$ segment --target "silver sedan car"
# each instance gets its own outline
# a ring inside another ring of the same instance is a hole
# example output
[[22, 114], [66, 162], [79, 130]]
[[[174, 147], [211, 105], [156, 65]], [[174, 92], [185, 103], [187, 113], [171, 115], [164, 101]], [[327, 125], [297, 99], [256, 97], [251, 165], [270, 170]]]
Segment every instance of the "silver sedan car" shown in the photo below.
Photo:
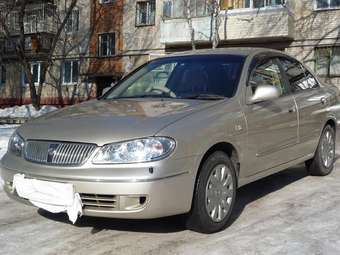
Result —
[[[210, 233], [219, 231], [226, 227], [237, 198], [237, 188], [305, 161], [307, 171], [312, 175], [325, 176], [332, 171], [335, 158], [336, 129], [339, 122], [339, 92], [336, 87], [324, 84], [307, 68], [297, 60], [281, 52], [267, 49], [245, 48], [198, 51], [172, 55], [149, 62], [132, 72], [98, 100], [90, 101], [53, 112], [21, 126], [11, 138], [8, 151], [1, 161], [1, 173], [5, 183], [4, 187], [9, 196], [19, 201], [43, 208], [59, 205], [65, 200], [64, 211], [68, 211], [73, 200], [59, 198], [54, 200], [50, 197], [67, 193], [63, 186], [72, 187], [73, 197], [81, 202], [76, 217], [80, 215], [133, 219], [155, 218], [181, 214], [185, 215], [188, 228], [199, 232]], [[53, 186], [54, 194], [47, 190]]]

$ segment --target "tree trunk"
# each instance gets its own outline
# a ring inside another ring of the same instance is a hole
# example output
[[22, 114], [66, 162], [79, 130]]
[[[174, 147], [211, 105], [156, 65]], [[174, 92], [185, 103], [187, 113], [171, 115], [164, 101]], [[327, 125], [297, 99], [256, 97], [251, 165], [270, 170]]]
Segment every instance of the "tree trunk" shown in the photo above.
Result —
[[191, 6], [191, 0], [186, 0], [186, 14], [187, 22], [189, 27], [190, 37], [191, 42], [192, 50], [196, 50], [195, 37], [195, 31], [193, 27], [192, 19]]
[[[64, 101], [63, 97], [61, 80], [60, 78], [57, 85], [57, 89], [58, 101], [59, 106], [63, 108], [65, 105], [64, 106]], [[61, 75], [60, 73], [60, 77], [62, 77]]]
[[24, 62], [24, 66], [23, 64], [24, 72], [28, 81], [29, 88], [30, 92], [30, 95], [33, 107], [37, 110], [40, 110], [40, 104], [36, 89], [33, 79], [33, 77], [31, 71], [30, 65], [25, 61]]
[[220, 24], [219, 15], [219, 6], [218, 2], [214, 0], [212, 4], [212, 12], [211, 16], [212, 16], [211, 20], [212, 24], [212, 48], [214, 49], [218, 47], [219, 43], [219, 28]]

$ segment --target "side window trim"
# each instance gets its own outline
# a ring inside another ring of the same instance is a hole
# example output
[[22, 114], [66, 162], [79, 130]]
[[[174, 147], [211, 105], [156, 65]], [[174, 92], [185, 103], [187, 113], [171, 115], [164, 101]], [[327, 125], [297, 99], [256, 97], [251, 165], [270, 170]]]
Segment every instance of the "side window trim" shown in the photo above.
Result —
[[[279, 56], [273, 55], [262, 58], [260, 58], [256, 59], [256, 56], [254, 57], [252, 62], [249, 66], [248, 75], [246, 86], [247, 89], [250, 85], [250, 81], [253, 74], [257, 67], [258, 67], [267, 62], [272, 60], [274, 64], [275, 64], [279, 67], [281, 80], [286, 91], [287, 92], [283, 94], [279, 97], [282, 98], [288, 96], [289, 96], [293, 93], [292, 92], [286, 80], [285, 73], [281, 65], [281, 63], [279, 59]], [[255, 64], [253, 62], [255, 61], [259, 61]]]
[[288, 92], [283, 95], [282, 96], [282, 97], [291, 95], [292, 93], [293, 95], [293, 90], [292, 92], [290, 85], [289, 87], [289, 82], [286, 76], [286, 74], [282, 66], [282, 64], [280, 60], [279, 61], [279, 56], [276, 56], [274, 59], [274, 64], [275, 62], [278, 66], [280, 70], [281, 78], [286, 91]]
[[[320, 88], [320, 82], [312, 72], [307, 68], [299, 61], [291, 57], [287, 56], [282, 56], [278, 57], [278, 62], [279, 62], [282, 69], [283, 75], [284, 76], [287, 83], [287, 85], [292, 94], [296, 94], [308, 91], [314, 90]], [[299, 67], [303, 73], [307, 81], [307, 74], [308, 72], [315, 81], [316, 81], [318, 86], [314, 87], [310, 87], [308, 88], [295, 91], [293, 89], [291, 85], [287, 74], [283, 66], [282, 60], [286, 60], [291, 62], [295, 62], [299, 64]]]

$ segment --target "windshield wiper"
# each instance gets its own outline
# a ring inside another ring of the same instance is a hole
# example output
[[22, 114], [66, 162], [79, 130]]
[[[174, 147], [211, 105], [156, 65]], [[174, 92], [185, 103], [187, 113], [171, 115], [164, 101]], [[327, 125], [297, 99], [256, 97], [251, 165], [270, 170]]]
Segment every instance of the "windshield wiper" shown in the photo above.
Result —
[[192, 94], [194, 95], [190, 95], [181, 97], [181, 99], [190, 99], [207, 100], [222, 100], [226, 98], [227, 97], [219, 95], [213, 94]]

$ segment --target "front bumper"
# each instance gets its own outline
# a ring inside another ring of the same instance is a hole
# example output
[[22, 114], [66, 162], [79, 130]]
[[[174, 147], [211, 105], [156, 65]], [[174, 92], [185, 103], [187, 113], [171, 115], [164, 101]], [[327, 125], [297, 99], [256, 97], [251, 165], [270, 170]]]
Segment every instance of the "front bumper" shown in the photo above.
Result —
[[[13, 170], [3, 165], [0, 166], [2, 178], [5, 182], [4, 189], [8, 196], [16, 200], [26, 204], [31, 204], [27, 200], [20, 198], [12, 188], [13, 176], [16, 174], [25, 174], [26, 177], [35, 179], [55, 182], [72, 183], [75, 188], [75, 192], [88, 196], [108, 200], [108, 197], [117, 199], [118, 206], [110, 207], [100, 205], [92, 204], [92, 206], [87, 206], [84, 202], [83, 214], [89, 216], [132, 219], [146, 219], [163, 217], [186, 213], [190, 211], [194, 187], [195, 178], [193, 172], [185, 171], [162, 177], [144, 179], [130, 180], [123, 179], [114, 181], [105, 179], [101, 180], [96, 179], [90, 180], [89, 179], [83, 180], [75, 178], [61, 178], [43, 175], [37, 175], [28, 171]], [[127, 201], [134, 201], [133, 198], [140, 198], [140, 206], [131, 206], [128, 210], [119, 206], [119, 203], [124, 203]]]

